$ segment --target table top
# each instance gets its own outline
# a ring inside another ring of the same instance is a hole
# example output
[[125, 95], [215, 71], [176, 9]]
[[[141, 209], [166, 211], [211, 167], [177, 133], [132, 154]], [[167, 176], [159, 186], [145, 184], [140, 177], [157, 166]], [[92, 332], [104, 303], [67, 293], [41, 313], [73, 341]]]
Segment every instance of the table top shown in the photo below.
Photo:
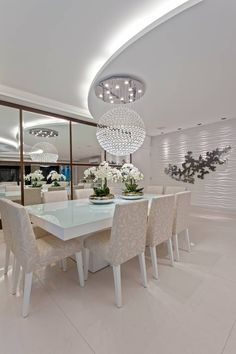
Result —
[[21, 191], [19, 190], [15, 190], [17, 191], [0, 191], [0, 198], [3, 198], [8, 199], [13, 201], [20, 200], [21, 198]]
[[[32, 221], [39, 226], [63, 240], [66, 240], [81, 236], [87, 235], [87, 234], [109, 228], [112, 226], [112, 222], [116, 203], [132, 203], [133, 201], [121, 199], [122, 198], [115, 198], [114, 203], [101, 205], [94, 205], [87, 199], [81, 199], [50, 203], [25, 206], [30, 215]], [[145, 194], [143, 199], [150, 200], [154, 197], [158, 197], [158, 195], [149, 194]]]

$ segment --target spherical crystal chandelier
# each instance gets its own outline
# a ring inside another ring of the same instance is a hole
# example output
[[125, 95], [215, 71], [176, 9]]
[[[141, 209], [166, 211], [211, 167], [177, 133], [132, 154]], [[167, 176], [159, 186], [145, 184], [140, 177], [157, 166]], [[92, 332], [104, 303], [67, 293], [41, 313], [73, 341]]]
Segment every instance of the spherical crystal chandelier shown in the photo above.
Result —
[[99, 143], [103, 149], [113, 155], [118, 156], [125, 156], [131, 154], [141, 147], [144, 141], [146, 133], [144, 124], [141, 118], [138, 113], [124, 106], [120, 106], [105, 113], [100, 119], [98, 123], [96, 135]]
[[57, 162], [58, 158], [58, 152], [54, 145], [51, 144], [46, 142], [42, 142], [35, 144], [32, 148], [30, 154], [29, 152], [30, 157], [33, 162], [45, 163], [52, 162]]

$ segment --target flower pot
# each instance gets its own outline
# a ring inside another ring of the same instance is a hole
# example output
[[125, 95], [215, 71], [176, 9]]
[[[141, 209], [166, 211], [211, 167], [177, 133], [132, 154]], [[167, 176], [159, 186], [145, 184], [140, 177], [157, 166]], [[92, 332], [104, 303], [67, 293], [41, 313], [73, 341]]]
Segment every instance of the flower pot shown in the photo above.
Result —
[[101, 197], [95, 196], [96, 195], [91, 195], [89, 198], [90, 202], [94, 204], [108, 204], [113, 203], [115, 198], [113, 194], [109, 194], [109, 195]]

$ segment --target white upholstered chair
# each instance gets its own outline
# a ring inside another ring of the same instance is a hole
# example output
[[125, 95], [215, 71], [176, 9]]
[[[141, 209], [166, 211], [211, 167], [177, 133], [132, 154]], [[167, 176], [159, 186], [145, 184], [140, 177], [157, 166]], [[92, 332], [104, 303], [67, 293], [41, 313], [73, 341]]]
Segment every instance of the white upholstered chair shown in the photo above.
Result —
[[48, 203], [62, 201], [67, 201], [68, 199], [68, 194], [66, 190], [58, 190], [56, 191], [45, 191], [43, 194], [43, 201], [44, 203]]
[[42, 202], [41, 199], [41, 188], [25, 188], [24, 191], [24, 205], [29, 205], [40, 204]]
[[149, 247], [151, 256], [153, 272], [153, 277], [157, 279], [158, 277], [158, 271], [156, 250], [156, 246], [164, 242], [167, 242], [169, 255], [171, 264], [172, 266], [174, 263], [172, 245], [172, 232], [174, 216], [175, 206], [175, 195], [165, 195], [157, 198], [153, 198], [151, 203], [151, 207], [149, 212], [147, 234], [146, 245]]
[[99, 232], [89, 237], [84, 241], [85, 253], [85, 261], [84, 268], [86, 280], [88, 276], [89, 251], [93, 252], [112, 265], [113, 271], [115, 290], [115, 298], [117, 307], [121, 307], [122, 305], [121, 278], [120, 265], [138, 255], [141, 270], [143, 286], [147, 288], [147, 282], [145, 258], [144, 251], [145, 251], [146, 235], [147, 221], [148, 205], [148, 201], [138, 201], [127, 204], [117, 204], [114, 211], [113, 224], [111, 230]]
[[78, 238], [73, 240], [65, 241], [60, 240], [52, 235], [48, 233], [47, 236], [37, 239], [35, 237], [34, 231], [28, 214], [25, 208], [20, 205], [7, 200], [2, 200], [2, 202], [6, 211], [7, 221], [10, 228], [10, 232], [9, 234], [11, 238], [10, 246], [15, 258], [13, 273], [13, 279], [12, 294], [16, 293], [20, 269], [22, 268], [24, 275], [24, 289], [22, 315], [26, 317], [29, 312], [30, 295], [31, 291], [33, 272], [41, 268], [49, 265], [71, 255], [75, 254], [77, 263], [80, 285], [84, 287], [84, 281], [82, 255], [82, 241]]
[[75, 199], [82, 199], [89, 198], [90, 195], [94, 194], [94, 190], [91, 188], [87, 188], [85, 189], [78, 189], [74, 190], [74, 195]]
[[191, 192], [189, 191], [184, 191], [186, 192], [181, 192], [176, 194], [175, 197], [175, 213], [172, 234], [173, 232], [173, 241], [175, 253], [175, 258], [178, 262], [180, 258], [179, 254], [178, 237], [179, 233], [183, 232], [184, 231], [185, 232], [185, 236], [187, 248], [188, 253], [189, 252], [191, 251], [189, 235], [188, 226], [189, 228], [189, 214], [191, 203]]
[[163, 194], [164, 190], [164, 186], [162, 185], [163, 186], [159, 185], [150, 185], [152, 186], [147, 186], [146, 191], [147, 193], [152, 194], [156, 194], [160, 195]]
[[182, 186], [165, 186], [164, 190], [164, 194], [175, 194], [181, 192], [186, 191], [186, 188]]

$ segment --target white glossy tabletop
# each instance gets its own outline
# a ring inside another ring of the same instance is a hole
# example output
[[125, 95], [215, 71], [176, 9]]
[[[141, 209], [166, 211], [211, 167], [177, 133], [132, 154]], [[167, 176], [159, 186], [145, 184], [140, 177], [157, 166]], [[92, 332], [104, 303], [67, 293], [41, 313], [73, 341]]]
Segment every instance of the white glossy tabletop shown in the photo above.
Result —
[[18, 200], [22, 199], [21, 198], [21, 192], [20, 190], [18, 191], [0, 191], [0, 198], [3, 198], [8, 199], [13, 201]]
[[[116, 202], [117, 203], [132, 203], [133, 201], [124, 200], [120, 198], [116, 198], [114, 203], [102, 205], [94, 205], [87, 199], [79, 199], [60, 202], [41, 204], [26, 206], [32, 221], [39, 226], [63, 240], [66, 240], [98, 231], [111, 227]], [[153, 197], [157, 197], [157, 195], [150, 194], [146, 194], [143, 199], [151, 200]]]

